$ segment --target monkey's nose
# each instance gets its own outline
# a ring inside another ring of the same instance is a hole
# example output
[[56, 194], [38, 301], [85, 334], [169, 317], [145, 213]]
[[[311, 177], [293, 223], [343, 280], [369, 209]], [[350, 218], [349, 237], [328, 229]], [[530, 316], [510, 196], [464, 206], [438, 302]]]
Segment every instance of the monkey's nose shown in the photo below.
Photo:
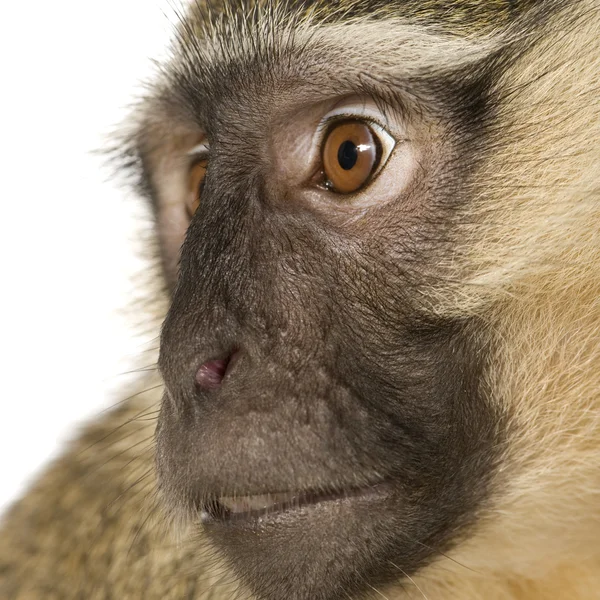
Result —
[[218, 359], [207, 361], [200, 366], [195, 377], [196, 384], [201, 388], [205, 390], [217, 389], [221, 384], [233, 356], [231, 355], [224, 359]]

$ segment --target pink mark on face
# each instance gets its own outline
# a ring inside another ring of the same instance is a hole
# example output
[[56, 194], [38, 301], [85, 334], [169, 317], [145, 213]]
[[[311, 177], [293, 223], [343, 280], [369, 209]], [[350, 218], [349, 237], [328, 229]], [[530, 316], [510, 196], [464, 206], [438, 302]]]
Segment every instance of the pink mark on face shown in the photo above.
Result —
[[211, 360], [201, 365], [196, 374], [195, 379], [199, 387], [206, 390], [216, 389], [220, 386], [225, 375], [229, 361], [229, 358], [224, 360]]

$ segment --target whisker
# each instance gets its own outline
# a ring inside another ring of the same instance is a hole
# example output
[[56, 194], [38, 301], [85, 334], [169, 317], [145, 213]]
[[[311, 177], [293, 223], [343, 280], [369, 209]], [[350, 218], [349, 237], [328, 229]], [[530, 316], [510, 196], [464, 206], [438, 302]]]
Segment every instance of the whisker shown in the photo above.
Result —
[[98, 416], [112, 410], [119, 406], [124, 404], [146, 393], [153, 391], [165, 386], [161, 383], [156, 385], [135, 393], [109, 406], [98, 412]]
[[449, 560], [459, 566], [471, 572], [481, 575], [480, 572], [468, 566], [461, 563], [457, 560], [446, 554], [440, 550], [434, 547], [412, 538], [404, 532], [400, 533], [412, 543], [417, 544]]
[[[87, 452], [92, 448], [104, 441], [113, 435], [126, 426], [134, 422], [142, 417], [146, 417], [151, 414], [157, 409], [154, 406], [150, 408], [146, 407], [141, 411], [129, 419], [117, 426], [111, 431], [107, 434], [96, 440], [90, 445], [78, 452], [76, 456], [79, 456]], [[131, 434], [128, 434], [124, 439]]]
[[389, 561], [392, 565], [400, 571], [416, 588], [420, 593], [425, 600], [429, 600], [428, 599], [427, 597], [423, 591], [410, 575], [407, 573], [400, 567], [393, 562]]
[[385, 600], [389, 600], [389, 598], [376, 588], [370, 584], [365, 580], [365, 584], [375, 592], [381, 597], [385, 599]]

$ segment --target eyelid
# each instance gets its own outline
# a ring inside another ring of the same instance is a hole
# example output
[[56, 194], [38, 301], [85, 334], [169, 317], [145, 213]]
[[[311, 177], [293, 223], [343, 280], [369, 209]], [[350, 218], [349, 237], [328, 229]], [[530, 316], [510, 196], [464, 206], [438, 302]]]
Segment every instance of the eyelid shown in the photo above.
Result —
[[370, 124], [378, 133], [383, 132], [393, 139], [394, 143], [398, 141], [379, 120], [368, 114], [344, 110], [344, 111], [328, 113], [321, 121], [317, 127], [316, 133], [317, 141], [317, 146], [321, 147], [325, 136], [331, 126], [337, 122], [352, 120], [358, 120]]

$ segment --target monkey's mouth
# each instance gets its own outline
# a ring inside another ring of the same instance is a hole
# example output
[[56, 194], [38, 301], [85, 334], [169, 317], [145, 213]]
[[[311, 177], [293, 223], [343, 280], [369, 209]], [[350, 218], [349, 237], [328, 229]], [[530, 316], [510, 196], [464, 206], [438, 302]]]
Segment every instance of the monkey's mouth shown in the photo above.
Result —
[[261, 495], [235, 496], [223, 496], [206, 501], [200, 511], [201, 521], [206, 524], [217, 521], [233, 521], [259, 519], [285, 512], [293, 511], [324, 503], [349, 501], [358, 497], [366, 499], [369, 495], [380, 496], [383, 492], [383, 483], [369, 487], [328, 493], [304, 492], [269, 493]]

